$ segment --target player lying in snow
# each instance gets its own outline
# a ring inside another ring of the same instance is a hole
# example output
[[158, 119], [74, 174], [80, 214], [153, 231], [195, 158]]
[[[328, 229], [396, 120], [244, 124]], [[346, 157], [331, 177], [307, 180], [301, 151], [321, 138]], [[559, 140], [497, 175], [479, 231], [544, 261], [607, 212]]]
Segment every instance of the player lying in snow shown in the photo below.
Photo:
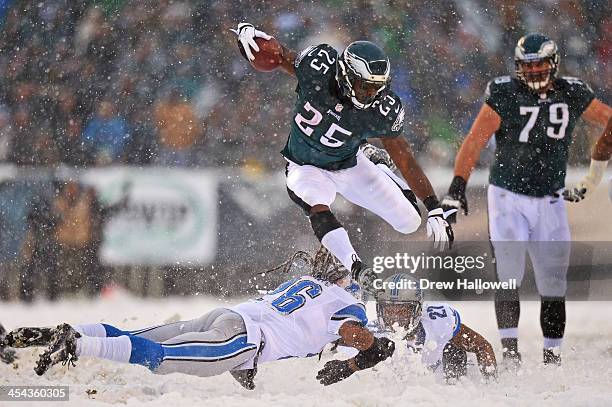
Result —
[[6, 332], [2, 324], [0, 324], [0, 361], [8, 364], [12, 363], [16, 358], [14, 350], [8, 349], [6, 345], [3, 340]]
[[[72, 326], [63, 324], [53, 328], [19, 328], [6, 335], [5, 342], [12, 347], [48, 346], [47, 350], [42, 353], [35, 369], [40, 376], [58, 362], [74, 364], [77, 358], [86, 356], [146, 366], [155, 373], [164, 374], [176, 372], [200, 376], [213, 376], [229, 371], [246, 388], [253, 390], [257, 364], [292, 357], [306, 357], [319, 354], [326, 345], [339, 339], [360, 352], [348, 361], [328, 361], [316, 377], [323, 385], [330, 385], [348, 377], [356, 371], [370, 368], [394, 353], [394, 343], [386, 338], [377, 338], [365, 327], [367, 320], [364, 305], [340, 285], [347, 285], [347, 278], [337, 281], [337, 277], [346, 275], [348, 271], [334, 263], [332, 256], [323, 250], [313, 263], [311, 273], [285, 282], [275, 290], [259, 298], [228, 308], [217, 308], [199, 318], [130, 331], [126, 331], [107, 324], [98, 323]], [[322, 276], [333, 276], [338, 285], [324, 280]]]
[[[422, 363], [435, 372], [441, 367], [446, 379], [451, 382], [461, 376], [467, 375], [467, 352], [475, 353], [481, 373], [487, 378], [495, 376], [497, 371], [495, 354], [489, 342], [482, 336], [462, 323], [459, 312], [446, 303], [429, 303], [423, 304], [423, 293], [418, 287], [417, 281], [407, 274], [396, 274], [385, 280], [384, 291], [379, 292], [376, 299], [378, 321], [371, 328], [378, 331], [377, 336], [387, 335], [394, 332], [395, 326], [405, 329], [408, 347], [422, 354]], [[411, 289], [407, 287], [409, 281], [413, 281], [415, 289]]]

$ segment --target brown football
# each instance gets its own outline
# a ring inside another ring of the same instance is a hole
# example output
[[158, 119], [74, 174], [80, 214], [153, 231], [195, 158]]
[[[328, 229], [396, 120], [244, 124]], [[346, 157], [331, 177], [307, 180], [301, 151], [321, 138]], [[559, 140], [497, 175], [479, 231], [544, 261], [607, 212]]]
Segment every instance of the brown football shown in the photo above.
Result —
[[253, 52], [255, 59], [251, 63], [253, 67], [259, 71], [268, 72], [277, 68], [281, 63], [282, 48], [279, 42], [274, 38], [267, 40], [257, 37], [255, 41], [259, 47], [259, 52]]

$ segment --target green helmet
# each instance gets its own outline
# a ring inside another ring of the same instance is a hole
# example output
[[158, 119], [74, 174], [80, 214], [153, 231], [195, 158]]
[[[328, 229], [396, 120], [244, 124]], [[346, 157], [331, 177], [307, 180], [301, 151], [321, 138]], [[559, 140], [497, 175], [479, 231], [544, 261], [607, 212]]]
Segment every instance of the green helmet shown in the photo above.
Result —
[[419, 286], [418, 281], [408, 274], [402, 273], [398, 273], [384, 280], [383, 285], [383, 291], [379, 292], [376, 297], [376, 306], [378, 321], [381, 327], [392, 329], [393, 324], [397, 323], [409, 332], [409, 333], [416, 329], [420, 321], [423, 301], [423, 293]]
[[[545, 35], [537, 33], [533, 33], [522, 37], [518, 42], [515, 48], [515, 64], [517, 77], [525, 84], [532, 89], [536, 91], [544, 90], [556, 76], [560, 59], [556, 43]], [[549, 67], [541, 67], [544, 62], [548, 62]]]
[[373, 102], [382, 96], [390, 81], [390, 63], [388, 58], [381, 48], [369, 41], [355, 41], [347, 46], [345, 50], [340, 54], [337, 60], [337, 65], [336, 78], [342, 94], [346, 97], [350, 99], [354, 106], [360, 109], [365, 109], [371, 106]]

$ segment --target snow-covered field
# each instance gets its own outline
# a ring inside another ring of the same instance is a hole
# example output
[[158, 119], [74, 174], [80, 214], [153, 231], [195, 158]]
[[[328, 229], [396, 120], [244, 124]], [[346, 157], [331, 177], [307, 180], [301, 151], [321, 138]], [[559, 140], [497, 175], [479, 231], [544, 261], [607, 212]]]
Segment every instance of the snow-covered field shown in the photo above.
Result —
[[[538, 319], [539, 303], [523, 303], [520, 329], [524, 366], [518, 374], [502, 374], [497, 383], [483, 384], [474, 368], [460, 384], [452, 386], [442, 384], [420, 366], [416, 355], [409, 355], [400, 347], [394, 358], [373, 371], [360, 372], [343, 382], [324, 389], [315, 379], [316, 371], [333, 356], [328, 351], [320, 362], [317, 358], [288, 360], [262, 365], [256, 380], [257, 389], [250, 392], [242, 388], [227, 374], [210, 378], [202, 378], [178, 374], [163, 376], [153, 374], [143, 367], [112, 363], [82, 358], [75, 368], [55, 367], [43, 377], [38, 377], [32, 370], [36, 356], [36, 349], [20, 350], [17, 367], [0, 364], [0, 385], [70, 385], [70, 401], [53, 403], [59, 406], [107, 405], [150, 406], [273, 406], [277, 405], [310, 406], [332, 405], [337, 406], [472, 406], [476, 405], [499, 406], [612, 406], [612, 321], [609, 317], [612, 304], [601, 302], [568, 302], [568, 325], [563, 355], [563, 367], [545, 368], [541, 365], [541, 336]], [[209, 298], [175, 298], [160, 300], [142, 299], [119, 294], [112, 297], [93, 300], [67, 300], [56, 303], [39, 302], [32, 305], [16, 303], [0, 303], [0, 320], [7, 329], [28, 325], [52, 325], [62, 322], [79, 323], [100, 321], [131, 329], [161, 322], [192, 318], [226, 302]], [[463, 322], [488, 337], [499, 355], [499, 346], [492, 304], [483, 302], [454, 304], [461, 312]], [[1, 406], [10, 405], [27, 406], [25, 402], [15, 403], [0, 402]]]

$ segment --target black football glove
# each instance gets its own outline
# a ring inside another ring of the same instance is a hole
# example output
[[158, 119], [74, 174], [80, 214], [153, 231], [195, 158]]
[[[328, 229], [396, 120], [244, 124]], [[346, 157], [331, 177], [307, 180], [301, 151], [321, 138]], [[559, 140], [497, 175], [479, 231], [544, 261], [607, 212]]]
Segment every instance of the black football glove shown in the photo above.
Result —
[[324, 368], [320, 370], [317, 374], [316, 378], [322, 385], [327, 386], [336, 383], [345, 379], [352, 375], [355, 372], [348, 366], [348, 361], [336, 360], [332, 360], [325, 363]]
[[[451, 209], [457, 209], [455, 210], [463, 209], [465, 215], [468, 215], [468, 204], [465, 191], [467, 182], [461, 176], [455, 176], [452, 181], [447, 195], [443, 199], [441, 204], [444, 212], [446, 212]], [[449, 223], [456, 223], [456, 213], [449, 215], [446, 219]]]
[[374, 285], [375, 280], [379, 279], [381, 277], [375, 273], [372, 268], [365, 265], [360, 261], [358, 260], [353, 263], [351, 273], [351, 278], [358, 283], [363, 291], [374, 296], [376, 296], [380, 290], [375, 288]]

